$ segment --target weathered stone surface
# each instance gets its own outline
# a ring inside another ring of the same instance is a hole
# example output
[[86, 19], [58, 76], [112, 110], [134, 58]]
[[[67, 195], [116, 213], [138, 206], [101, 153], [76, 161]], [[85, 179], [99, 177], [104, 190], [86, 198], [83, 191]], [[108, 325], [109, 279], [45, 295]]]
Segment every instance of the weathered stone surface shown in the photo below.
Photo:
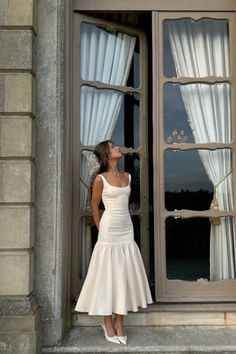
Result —
[[28, 295], [32, 292], [33, 286], [32, 282], [33, 262], [33, 255], [31, 251], [2, 251], [0, 254], [0, 296], [21, 295]]
[[1, 0], [0, 3], [0, 25], [4, 25], [9, 26], [13, 25], [20, 26], [33, 26], [34, 18], [34, 4], [35, 0]]
[[24, 206], [12, 206], [0, 205], [0, 249], [5, 249], [32, 248], [34, 241], [34, 210], [32, 207]]
[[[33, 35], [32, 30], [0, 30], [0, 41], [1, 45], [0, 58], [0, 68], [5, 70], [10, 69], [19, 69], [30, 70], [32, 69]], [[11, 45], [8, 44], [11, 43]]]
[[0, 297], [0, 353], [25, 354], [25, 353], [36, 354], [41, 354], [41, 348], [42, 338], [40, 318], [40, 309], [38, 304], [34, 295], [25, 296]]
[[41, 351], [38, 345], [38, 336], [36, 332], [23, 332], [19, 331], [15, 333], [16, 332], [10, 333], [12, 332], [0, 334], [0, 353], [13, 354], [41, 354]]
[[12, 74], [6, 73], [0, 73], [0, 112], [10, 112], [23, 113], [21, 112], [28, 113], [35, 113], [35, 109], [34, 92], [35, 94], [34, 85], [34, 79], [30, 73], [16, 73]]
[[32, 316], [32, 314], [36, 314], [38, 312], [39, 308], [35, 295], [31, 293], [29, 296], [20, 296], [0, 297], [0, 316], [10, 316], [14, 317], [18, 315], [19, 316]]
[[34, 200], [34, 196], [33, 176], [33, 165], [31, 161], [14, 161], [2, 160], [0, 163], [0, 202], [31, 202]]
[[34, 122], [31, 117], [10, 117], [6, 116], [4, 117], [0, 117], [0, 157], [15, 157], [22, 156], [20, 157], [28, 156], [34, 156], [33, 133], [34, 135]]
[[114, 344], [106, 341], [102, 329], [99, 325], [98, 327], [87, 327], [73, 328], [60, 345], [43, 348], [42, 353], [53, 354], [85, 353], [96, 354], [114, 353], [119, 354], [125, 353], [160, 354], [215, 354], [236, 354], [235, 329], [231, 327], [197, 326], [170, 326], [166, 327], [150, 326], [130, 326], [126, 327], [126, 331], [128, 339], [128, 346]]

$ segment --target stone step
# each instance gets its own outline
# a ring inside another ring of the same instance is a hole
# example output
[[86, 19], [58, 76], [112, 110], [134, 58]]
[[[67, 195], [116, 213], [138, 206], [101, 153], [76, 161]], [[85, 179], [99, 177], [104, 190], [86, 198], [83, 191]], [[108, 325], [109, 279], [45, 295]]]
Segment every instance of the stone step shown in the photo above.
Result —
[[92, 326], [94, 327], [73, 327], [61, 345], [53, 347], [43, 347], [42, 354], [69, 354], [76, 353], [97, 354], [114, 353], [118, 354], [123, 353], [145, 353], [150, 354], [154, 353], [163, 354], [201, 354], [205, 353], [210, 354], [236, 354], [236, 331], [235, 327], [217, 326], [127, 326], [126, 330], [128, 338], [128, 342], [127, 346], [117, 344], [113, 344], [106, 341], [101, 327]]
[[[215, 326], [219, 325], [220, 326], [236, 325], [236, 308], [235, 304], [169, 304], [165, 305], [161, 304], [154, 304], [145, 309], [140, 309], [140, 311], [135, 313], [130, 312], [124, 319], [125, 325], [132, 326], [138, 325], [159, 326], [176, 326], [180, 325], [185, 326], [198, 325]], [[83, 313], [74, 312], [72, 315], [72, 322], [73, 326], [87, 326], [85, 327], [99, 326], [102, 318], [98, 316], [89, 316]]]

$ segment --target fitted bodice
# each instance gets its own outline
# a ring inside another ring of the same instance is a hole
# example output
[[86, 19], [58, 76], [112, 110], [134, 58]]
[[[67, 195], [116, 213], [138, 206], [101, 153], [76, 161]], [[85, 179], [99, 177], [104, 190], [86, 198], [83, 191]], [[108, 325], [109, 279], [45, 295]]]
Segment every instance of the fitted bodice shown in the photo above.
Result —
[[98, 241], [103, 242], [110, 242], [114, 243], [127, 242], [131, 242], [133, 239], [133, 225], [130, 216], [128, 205], [129, 201], [130, 189], [130, 183], [131, 177], [129, 174], [129, 181], [127, 186], [121, 187], [117, 187], [109, 184], [103, 175], [100, 175], [103, 181], [102, 201], [105, 207], [105, 210], [100, 221], [99, 228]]
[[103, 180], [102, 200], [106, 210], [110, 212], [128, 212], [128, 208], [130, 191], [130, 183], [131, 177], [129, 174], [129, 181], [127, 186], [121, 187], [114, 186], [108, 183], [106, 179], [103, 175], [100, 174]]

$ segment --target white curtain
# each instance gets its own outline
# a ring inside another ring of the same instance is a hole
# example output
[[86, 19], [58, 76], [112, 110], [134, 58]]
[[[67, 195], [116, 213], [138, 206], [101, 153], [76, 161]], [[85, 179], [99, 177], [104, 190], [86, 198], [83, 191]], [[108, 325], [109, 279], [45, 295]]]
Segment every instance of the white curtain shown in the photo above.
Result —
[[[170, 43], [176, 70], [177, 77], [205, 77], [210, 76], [227, 77], [229, 73], [229, 50], [228, 25], [226, 21], [212, 20], [203, 20], [196, 22], [189, 20], [181, 20], [179, 21], [169, 21], [168, 26]], [[212, 85], [199, 83], [180, 86], [183, 100], [193, 134], [196, 143], [207, 143], [211, 142], [224, 143], [230, 143], [231, 137], [230, 87], [226, 82]], [[235, 249], [236, 244], [235, 227], [234, 220], [222, 217], [219, 225], [212, 223], [210, 238], [210, 280], [235, 279], [236, 272]], [[215, 189], [215, 197], [221, 210], [227, 211], [233, 209], [232, 163], [230, 149], [214, 150], [199, 150], [199, 154], [205, 169]]]
[[[127, 81], [134, 51], [136, 38], [124, 33], [118, 32], [111, 32], [93, 25], [83, 23], [81, 26], [81, 47], [80, 66], [82, 79], [94, 82], [100, 82], [113, 85], [125, 85]], [[121, 106], [123, 98], [123, 93], [115, 90], [103, 89], [97, 89], [87, 86], [82, 86], [80, 94], [80, 140], [83, 145], [95, 145], [99, 142], [111, 138]], [[80, 185], [80, 206], [82, 210], [86, 210], [88, 203], [89, 187], [91, 176], [96, 168], [96, 164], [92, 153], [88, 151], [84, 151], [81, 155], [80, 166], [80, 176], [81, 180]], [[89, 225], [86, 225], [85, 220], [82, 219], [80, 229], [80, 242], [81, 277], [85, 276], [90, 258], [91, 254], [91, 230]]]

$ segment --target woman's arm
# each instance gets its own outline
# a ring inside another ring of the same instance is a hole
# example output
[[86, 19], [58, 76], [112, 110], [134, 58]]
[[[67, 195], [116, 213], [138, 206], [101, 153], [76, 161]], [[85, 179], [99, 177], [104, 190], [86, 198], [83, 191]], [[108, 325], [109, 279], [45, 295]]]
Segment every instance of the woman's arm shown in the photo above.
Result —
[[93, 183], [92, 187], [91, 206], [92, 213], [94, 220], [95, 223], [97, 227], [98, 230], [99, 228], [99, 226], [101, 215], [99, 211], [99, 207], [101, 200], [102, 196], [103, 182], [101, 177], [100, 176], [96, 176]]

